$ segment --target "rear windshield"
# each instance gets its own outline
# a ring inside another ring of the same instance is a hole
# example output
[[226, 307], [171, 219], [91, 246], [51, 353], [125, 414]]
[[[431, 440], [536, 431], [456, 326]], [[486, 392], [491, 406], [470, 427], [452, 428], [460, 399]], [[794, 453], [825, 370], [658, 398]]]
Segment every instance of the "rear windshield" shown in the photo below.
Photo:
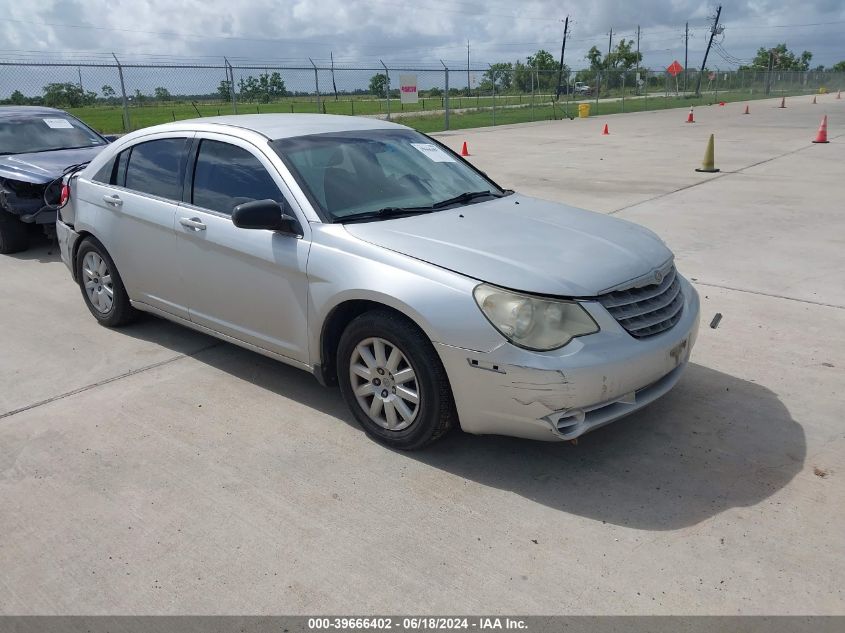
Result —
[[64, 149], [77, 149], [103, 145], [107, 142], [95, 132], [77, 120], [60, 114], [47, 113], [35, 116], [30, 114], [0, 118], [0, 155], [42, 152]]

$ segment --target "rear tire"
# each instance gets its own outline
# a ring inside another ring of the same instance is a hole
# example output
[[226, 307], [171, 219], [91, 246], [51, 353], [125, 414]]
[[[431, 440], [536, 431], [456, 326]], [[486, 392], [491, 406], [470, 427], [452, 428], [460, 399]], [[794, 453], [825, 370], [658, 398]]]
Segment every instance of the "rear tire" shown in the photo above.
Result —
[[100, 324], [109, 327], [118, 327], [130, 323], [137, 317], [138, 313], [131, 305], [120, 276], [112, 259], [104, 247], [95, 239], [87, 236], [80, 245], [76, 257], [76, 270], [78, 282], [86, 305], [91, 313]]
[[0, 254], [10, 254], [20, 252], [27, 250], [29, 243], [28, 227], [16, 216], [7, 212], [0, 210]]
[[457, 416], [449, 381], [441, 361], [428, 338], [415, 324], [395, 313], [379, 310], [365, 313], [354, 319], [342, 334], [338, 347], [337, 364], [338, 381], [345, 400], [356, 419], [370, 437], [388, 446], [403, 450], [419, 450], [444, 436], [456, 423]]

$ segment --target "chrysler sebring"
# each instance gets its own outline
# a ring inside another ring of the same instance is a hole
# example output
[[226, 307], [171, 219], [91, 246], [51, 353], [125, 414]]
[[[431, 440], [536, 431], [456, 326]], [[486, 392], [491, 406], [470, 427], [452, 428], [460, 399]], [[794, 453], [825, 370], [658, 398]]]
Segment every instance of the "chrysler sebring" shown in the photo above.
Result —
[[62, 254], [93, 317], [109, 328], [127, 324], [140, 309], [312, 372], [322, 384], [337, 384], [356, 419], [370, 436], [397, 449], [420, 449], [457, 426], [470, 433], [507, 435], [544, 440], [569, 440], [639, 409], [672, 389], [686, 365], [698, 330], [698, 294], [676, 270], [671, 251], [652, 231], [623, 220], [525, 196], [502, 187], [439, 142], [406, 127], [374, 119], [319, 115], [242, 115], [178, 122], [135, 131], [111, 144], [82, 171], [66, 179], [57, 229]]

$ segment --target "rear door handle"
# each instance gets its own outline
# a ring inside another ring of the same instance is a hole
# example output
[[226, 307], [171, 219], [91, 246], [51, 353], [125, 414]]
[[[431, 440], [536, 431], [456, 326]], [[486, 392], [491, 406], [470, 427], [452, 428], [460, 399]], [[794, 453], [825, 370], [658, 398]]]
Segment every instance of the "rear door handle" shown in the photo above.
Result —
[[188, 228], [199, 231], [206, 230], [206, 225], [198, 218], [180, 218], [179, 220], [180, 224]]
[[111, 195], [104, 195], [103, 200], [106, 204], [117, 207], [122, 206], [123, 202], [117, 194]]

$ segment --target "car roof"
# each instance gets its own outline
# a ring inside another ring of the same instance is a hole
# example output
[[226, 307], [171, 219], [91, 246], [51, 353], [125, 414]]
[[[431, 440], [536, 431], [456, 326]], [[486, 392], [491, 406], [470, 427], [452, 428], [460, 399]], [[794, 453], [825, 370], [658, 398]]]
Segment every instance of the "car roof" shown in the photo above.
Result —
[[237, 128], [254, 132], [273, 140], [315, 134], [348, 131], [384, 129], [409, 129], [403, 126], [375, 118], [340, 115], [306, 114], [254, 114], [232, 115], [191, 119], [145, 128], [145, 132], [163, 132], [171, 130], [182, 130], [211, 131], [218, 130], [222, 127]]
[[28, 106], [13, 105], [9, 106], [0, 106], [0, 117], [13, 115], [18, 116], [24, 114], [34, 115], [36, 116], [40, 114], [68, 114], [64, 111], [59, 109], [43, 106]]

